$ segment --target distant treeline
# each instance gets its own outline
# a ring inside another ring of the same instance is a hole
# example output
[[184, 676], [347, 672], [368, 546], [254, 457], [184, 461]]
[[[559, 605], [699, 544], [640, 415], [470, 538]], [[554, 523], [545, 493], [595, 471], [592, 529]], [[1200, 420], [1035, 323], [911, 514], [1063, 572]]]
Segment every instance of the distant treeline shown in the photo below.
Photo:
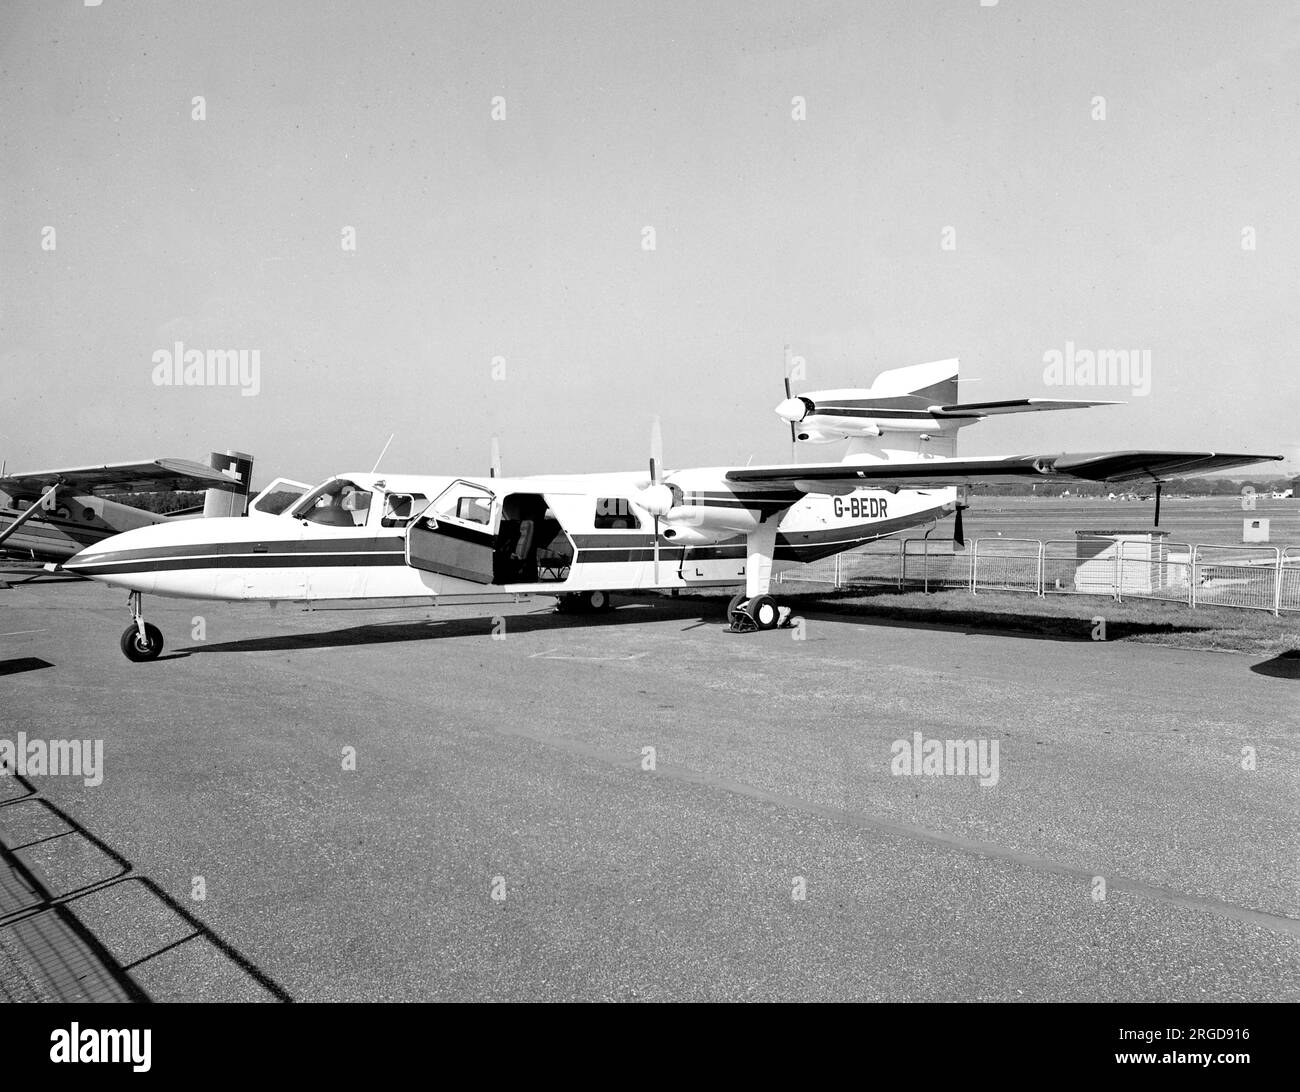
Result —
[[105, 495], [106, 499], [157, 514], [164, 514], [203, 505], [205, 497], [204, 491], [160, 491]]
[[[1113, 493], [1119, 496], [1135, 494], [1140, 497], [1154, 497], [1154, 484], [1147, 482], [1110, 483], [1068, 482], [1055, 482], [1042, 484], [1017, 482], [980, 486], [979, 493], [986, 495], [1009, 496], [1038, 496], [1057, 497], [1068, 494], [1073, 497], [1106, 497]], [[1189, 478], [1165, 484], [1163, 496], [1217, 496], [1238, 495], [1249, 486], [1262, 495], [1286, 491], [1292, 488], [1291, 479], [1241, 480], [1218, 478]]]

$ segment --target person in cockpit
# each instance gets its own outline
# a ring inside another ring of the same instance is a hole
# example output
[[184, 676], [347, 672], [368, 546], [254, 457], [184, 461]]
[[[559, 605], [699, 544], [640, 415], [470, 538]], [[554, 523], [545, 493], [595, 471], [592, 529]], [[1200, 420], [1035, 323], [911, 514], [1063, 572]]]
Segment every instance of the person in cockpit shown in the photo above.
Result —
[[371, 494], [350, 484], [344, 484], [339, 488], [330, 490], [321, 494], [303, 518], [314, 523], [328, 526], [355, 527], [364, 525], [370, 504]]

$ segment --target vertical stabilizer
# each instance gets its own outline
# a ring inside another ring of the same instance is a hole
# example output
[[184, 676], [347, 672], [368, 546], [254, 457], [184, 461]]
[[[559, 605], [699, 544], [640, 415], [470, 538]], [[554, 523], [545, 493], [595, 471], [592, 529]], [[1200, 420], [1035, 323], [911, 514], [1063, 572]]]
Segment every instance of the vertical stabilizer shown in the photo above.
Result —
[[232, 479], [232, 488], [211, 488], [205, 491], [203, 518], [245, 515], [252, 477], [253, 457], [244, 453], [229, 450], [224, 453], [211, 452], [207, 464]]

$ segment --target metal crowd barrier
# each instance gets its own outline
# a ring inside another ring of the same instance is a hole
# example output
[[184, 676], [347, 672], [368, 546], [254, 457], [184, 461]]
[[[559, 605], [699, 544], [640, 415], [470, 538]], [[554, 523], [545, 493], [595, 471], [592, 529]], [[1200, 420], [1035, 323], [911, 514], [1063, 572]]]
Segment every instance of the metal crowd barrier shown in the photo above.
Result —
[[831, 584], [835, 589], [875, 586], [929, 590], [1012, 591], [1046, 595], [1105, 595], [1117, 600], [1146, 599], [1187, 604], [1264, 610], [1277, 615], [1285, 611], [1300, 611], [1300, 546], [1277, 547], [1118, 540], [1103, 536], [1081, 536], [1064, 540], [985, 538], [969, 541], [964, 549], [947, 539], [886, 539], [783, 573], [779, 580]]

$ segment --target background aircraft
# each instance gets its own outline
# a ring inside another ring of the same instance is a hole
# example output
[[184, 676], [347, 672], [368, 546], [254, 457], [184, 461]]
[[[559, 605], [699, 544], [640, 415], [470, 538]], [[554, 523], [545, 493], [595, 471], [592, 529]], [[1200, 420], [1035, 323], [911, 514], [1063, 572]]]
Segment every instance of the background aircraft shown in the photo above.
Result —
[[59, 562], [104, 539], [123, 532], [168, 521], [198, 512], [159, 514], [110, 499], [105, 495], [166, 490], [206, 490], [202, 514], [211, 517], [244, 515], [253, 464], [252, 457], [238, 452], [213, 453], [207, 463], [171, 458], [0, 475], [0, 557], [26, 561]]

